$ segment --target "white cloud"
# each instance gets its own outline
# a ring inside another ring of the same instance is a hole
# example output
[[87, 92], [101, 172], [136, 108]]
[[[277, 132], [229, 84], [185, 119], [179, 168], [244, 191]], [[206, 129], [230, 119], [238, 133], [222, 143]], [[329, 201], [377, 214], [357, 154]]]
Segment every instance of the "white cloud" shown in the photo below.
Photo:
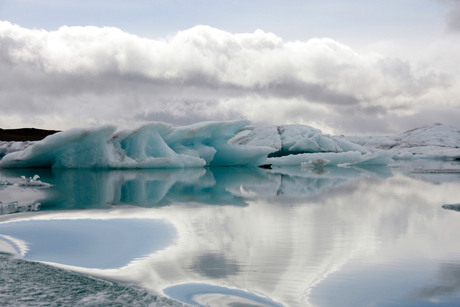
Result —
[[5, 22], [0, 22], [0, 74], [7, 78], [0, 86], [0, 121], [6, 126], [37, 126], [60, 129], [103, 122], [109, 122], [120, 125], [136, 125], [149, 120], [160, 120], [181, 124], [204, 120], [221, 120], [244, 118], [269, 124], [296, 123], [315, 124], [328, 131], [351, 133], [368, 132], [390, 132], [404, 126], [405, 117], [418, 124], [425, 124], [424, 110], [443, 109], [458, 106], [458, 94], [451, 88], [456, 79], [452, 73], [436, 71], [426, 63], [416, 66], [409, 62], [376, 54], [359, 54], [350, 48], [331, 39], [286, 42], [276, 35], [258, 30], [253, 33], [234, 34], [205, 26], [198, 26], [161, 40], [145, 39], [114, 28], [84, 27], [61, 27], [56, 31], [30, 30]]

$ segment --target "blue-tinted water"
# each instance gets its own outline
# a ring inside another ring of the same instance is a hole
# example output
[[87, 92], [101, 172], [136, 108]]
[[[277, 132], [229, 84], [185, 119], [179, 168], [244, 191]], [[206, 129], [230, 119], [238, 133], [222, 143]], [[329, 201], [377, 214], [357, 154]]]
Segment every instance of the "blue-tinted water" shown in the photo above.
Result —
[[2, 269], [0, 280], [0, 305], [44, 305], [51, 304], [80, 305], [180, 305], [180, 301], [188, 304], [217, 306], [397, 306], [460, 305], [460, 245], [456, 242], [460, 229], [460, 212], [441, 205], [460, 203], [460, 174], [438, 172], [443, 167], [450, 169], [459, 166], [447, 161], [428, 172], [409, 166], [370, 169], [328, 168], [322, 170], [305, 168], [254, 169], [240, 168], [116, 171], [28, 169], [16, 170], [0, 170], [0, 176], [15, 184], [21, 176], [31, 177], [38, 173], [40, 180], [52, 184], [49, 188], [21, 187], [16, 184], [0, 186], [0, 265]]
[[8, 236], [26, 242], [28, 246], [28, 250], [24, 257], [26, 259], [51, 262], [80, 267], [105, 269], [122, 267], [128, 264], [134, 259], [141, 257], [162, 249], [174, 242], [175, 232], [173, 227], [161, 220], [145, 219], [120, 219], [66, 219], [26, 220], [0, 224], [0, 234]]

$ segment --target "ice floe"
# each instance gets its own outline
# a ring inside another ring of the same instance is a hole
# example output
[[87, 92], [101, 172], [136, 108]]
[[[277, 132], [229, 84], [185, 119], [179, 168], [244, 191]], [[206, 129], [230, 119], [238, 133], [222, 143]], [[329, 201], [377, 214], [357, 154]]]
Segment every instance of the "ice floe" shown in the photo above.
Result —
[[20, 203], [17, 201], [6, 203], [2, 203], [0, 200], [0, 215], [4, 215], [8, 214], [24, 212], [33, 211], [38, 211], [40, 207], [40, 203], [28, 203], [24, 204]]
[[51, 185], [45, 182], [39, 180], [40, 176], [38, 175], [34, 175], [33, 177], [29, 177], [21, 176], [21, 180], [18, 184], [19, 186], [24, 187], [47, 187], [51, 186]]

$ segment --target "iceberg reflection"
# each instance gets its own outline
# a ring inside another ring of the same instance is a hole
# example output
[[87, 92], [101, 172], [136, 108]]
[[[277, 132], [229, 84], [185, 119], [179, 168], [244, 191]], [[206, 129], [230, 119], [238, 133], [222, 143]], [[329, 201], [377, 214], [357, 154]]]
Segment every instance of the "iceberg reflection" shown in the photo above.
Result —
[[[212, 205], [227, 205], [246, 206], [251, 199], [264, 199], [271, 202], [301, 203], [304, 199], [319, 195], [324, 192], [363, 178], [386, 178], [392, 175], [390, 169], [381, 167], [368, 170], [332, 167], [318, 174], [315, 169], [295, 168], [276, 168], [268, 170], [258, 168], [218, 167], [212, 168], [134, 170], [127, 170], [19, 169], [0, 170], [0, 175], [10, 180], [24, 176], [34, 176], [38, 174], [43, 182], [52, 185], [44, 191], [29, 189], [28, 193], [36, 195], [28, 197], [28, 203], [40, 203], [40, 210], [54, 210], [110, 208], [119, 205], [132, 205], [144, 207], [157, 207], [169, 205], [173, 203], [192, 203]], [[9, 197], [13, 201], [18, 201], [10, 195], [25, 195], [27, 191], [5, 185], [0, 192], [0, 200]], [[20, 201], [19, 205], [27, 204]]]

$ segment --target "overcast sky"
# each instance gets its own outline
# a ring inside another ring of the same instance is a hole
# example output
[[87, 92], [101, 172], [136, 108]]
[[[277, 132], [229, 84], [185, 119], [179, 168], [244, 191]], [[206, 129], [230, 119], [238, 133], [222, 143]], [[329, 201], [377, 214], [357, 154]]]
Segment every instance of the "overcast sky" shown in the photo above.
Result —
[[150, 121], [161, 121], [181, 125], [207, 120], [249, 119], [255, 125], [307, 124], [333, 134], [392, 134], [436, 122], [459, 125], [460, 109], [460, 0], [421, 0], [351, 1], [343, 0], [281, 1], [143, 0], [139, 1], [103, 0], [88, 1], [66, 0], [0, 0], [0, 128], [29, 127], [61, 129], [110, 123], [123, 127], [135, 127]]

